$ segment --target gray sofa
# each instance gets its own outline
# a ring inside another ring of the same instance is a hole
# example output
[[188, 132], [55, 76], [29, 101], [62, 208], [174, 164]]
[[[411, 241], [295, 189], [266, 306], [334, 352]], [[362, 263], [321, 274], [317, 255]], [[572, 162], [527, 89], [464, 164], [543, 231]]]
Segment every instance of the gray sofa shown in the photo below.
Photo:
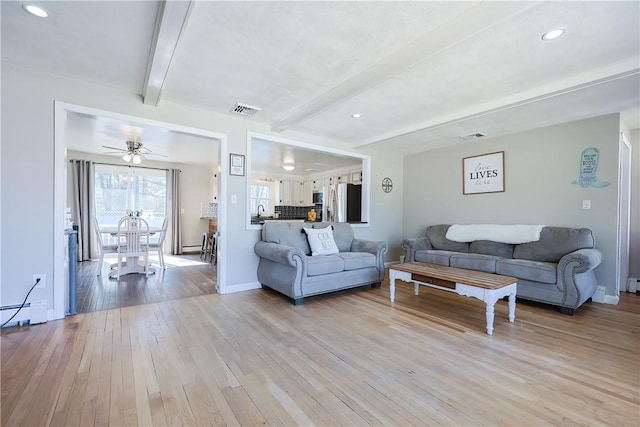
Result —
[[593, 269], [602, 262], [602, 255], [595, 247], [595, 240], [591, 230], [584, 228], [543, 227], [538, 241], [518, 244], [510, 244], [484, 240], [465, 242], [458, 242], [447, 239], [446, 235], [450, 225], [442, 224], [427, 227], [425, 237], [406, 239], [402, 242], [406, 262], [416, 261], [474, 270], [514, 277], [518, 279], [517, 297], [558, 306], [560, 311], [570, 315], [595, 293], [597, 284]]
[[[260, 257], [257, 274], [261, 286], [273, 289], [291, 298], [295, 305], [300, 305], [305, 297], [365, 285], [380, 286], [384, 276], [384, 256], [388, 248], [386, 242], [356, 239], [349, 223], [327, 223], [269, 222], [264, 224], [260, 241], [255, 244], [255, 253]], [[330, 225], [333, 227], [332, 233], [340, 253], [332, 255], [311, 256], [311, 250], [302, 227], [313, 228], [324, 228]]]

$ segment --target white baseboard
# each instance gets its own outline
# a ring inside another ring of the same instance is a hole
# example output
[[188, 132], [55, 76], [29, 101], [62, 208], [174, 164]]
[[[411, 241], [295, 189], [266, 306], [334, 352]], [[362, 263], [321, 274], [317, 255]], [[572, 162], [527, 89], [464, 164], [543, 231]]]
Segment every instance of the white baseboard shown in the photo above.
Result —
[[592, 301], [599, 303], [605, 303], [606, 297], [606, 288], [603, 286], [598, 286], [593, 296], [592, 297]]
[[634, 278], [629, 278], [627, 288], [628, 292], [635, 293], [638, 291], [638, 282], [640, 279]]
[[619, 296], [606, 295], [605, 298], [604, 303], [607, 304], [618, 305], [619, 303]]
[[232, 285], [229, 285], [225, 287], [225, 294], [228, 294], [238, 292], [246, 291], [250, 290], [259, 289], [261, 288], [261, 284], [257, 281], [253, 282], [251, 282]]

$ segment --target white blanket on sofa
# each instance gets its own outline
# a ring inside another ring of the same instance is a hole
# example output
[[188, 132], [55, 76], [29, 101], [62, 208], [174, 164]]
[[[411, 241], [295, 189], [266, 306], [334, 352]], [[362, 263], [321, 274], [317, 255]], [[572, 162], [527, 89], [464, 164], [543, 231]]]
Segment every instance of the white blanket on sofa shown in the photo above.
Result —
[[471, 224], [465, 225], [455, 224], [450, 226], [446, 234], [447, 239], [458, 242], [470, 242], [478, 240], [486, 240], [503, 243], [516, 244], [538, 241], [543, 225], [507, 225], [485, 224]]

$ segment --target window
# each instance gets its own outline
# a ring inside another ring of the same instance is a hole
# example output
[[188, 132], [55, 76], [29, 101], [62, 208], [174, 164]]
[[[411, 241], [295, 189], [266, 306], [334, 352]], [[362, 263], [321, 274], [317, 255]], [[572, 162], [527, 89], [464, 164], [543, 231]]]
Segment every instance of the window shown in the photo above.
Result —
[[167, 212], [167, 182], [166, 171], [143, 168], [111, 165], [95, 165], [95, 212], [99, 226], [117, 226], [119, 219], [129, 211], [143, 211], [142, 217], [152, 226], [161, 227]]
[[274, 185], [274, 181], [254, 180], [250, 187], [250, 211], [253, 215], [258, 213], [258, 206], [261, 205], [264, 207], [264, 212], [273, 213]]

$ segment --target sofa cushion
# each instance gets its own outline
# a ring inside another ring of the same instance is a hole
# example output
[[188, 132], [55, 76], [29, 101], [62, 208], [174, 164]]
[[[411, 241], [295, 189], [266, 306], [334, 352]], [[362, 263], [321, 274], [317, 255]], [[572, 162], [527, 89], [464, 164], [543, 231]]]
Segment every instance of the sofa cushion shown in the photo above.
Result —
[[262, 241], [276, 243], [291, 246], [299, 249], [306, 255], [310, 255], [311, 253], [306, 234], [302, 232], [302, 223], [284, 222], [268, 222], [263, 225], [262, 234]]
[[352, 243], [354, 236], [353, 229], [349, 223], [332, 223], [323, 222], [319, 223], [313, 223], [312, 228], [316, 229], [321, 228], [325, 228], [328, 226], [333, 226], [333, 237], [336, 244], [338, 248], [339, 252], [349, 252], [351, 248]]
[[470, 243], [469, 252], [488, 255], [492, 255], [504, 258], [513, 258], [514, 245], [512, 244], [503, 243], [485, 240], [478, 240]]
[[456, 242], [449, 240], [445, 237], [447, 231], [450, 225], [446, 224], [439, 225], [427, 226], [426, 235], [434, 249], [439, 250], [444, 250], [465, 253], [469, 251], [469, 243], [463, 242]]
[[496, 273], [498, 274], [536, 282], [547, 283], [551, 284], [556, 283], [557, 277], [557, 263], [552, 263], [526, 260], [516, 259], [499, 259], [496, 264]]
[[496, 263], [500, 258], [492, 255], [476, 254], [470, 253], [468, 254], [453, 254], [450, 258], [450, 266], [452, 267], [475, 270], [490, 273], [496, 273]]
[[340, 272], [344, 270], [345, 263], [343, 259], [336, 255], [325, 255], [323, 256], [307, 256], [307, 276], [316, 276]]
[[445, 266], [449, 266], [449, 262], [450, 256], [457, 252], [438, 250], [417, 250], [414, 255], [414, 260], [418, 262], [423, 262], [441, 265]]
[[337, 255], [343, 259], [344, 263], [344, 270], [355, 270], [365, 268], [376, 267], [376, 256], [370, 253], [362, 252], [342, 252]]
[[513, 255], [513, 259], [522, 259], [546, 262], [558, 262], [565, 255], [579, 249], [590, 248], [594, 248], [594, 239], [591, 230], [584, 228], [579, 229], [575, 228], [557, 227], [545, 227], [541, 230], [540, 241], [516, 245]]
[[319, 229], [307, 228], [303, 228], [303, 230], [307, 235], [308, 241], [311, 251], [312, 256], [336, 254], [339, 252], [334, 240], [331, 226], [327, 226], [326, 228]]

